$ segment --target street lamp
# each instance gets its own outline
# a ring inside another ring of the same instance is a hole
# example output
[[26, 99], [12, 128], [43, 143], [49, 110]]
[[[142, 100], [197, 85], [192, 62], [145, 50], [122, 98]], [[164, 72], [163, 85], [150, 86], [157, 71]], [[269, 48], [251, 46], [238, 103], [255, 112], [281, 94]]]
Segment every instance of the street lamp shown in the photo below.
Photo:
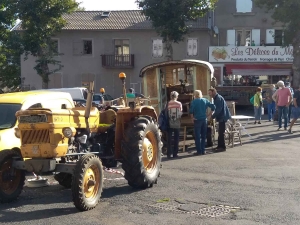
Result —
[[127, 106], [127, 102], [126, 89], [125, 84], [126, 74], [123, 72], [122, 71], [119, 75], [120, 80], [122, 81], [123, 89], [123, 93], [125, 104], [125, 108]]

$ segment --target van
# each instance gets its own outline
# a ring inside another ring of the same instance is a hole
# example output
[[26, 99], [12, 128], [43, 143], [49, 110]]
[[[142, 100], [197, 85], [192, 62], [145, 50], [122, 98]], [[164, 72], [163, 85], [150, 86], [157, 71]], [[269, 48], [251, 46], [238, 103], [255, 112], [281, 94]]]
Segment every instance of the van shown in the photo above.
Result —
[[41, 89], [43, 90], [61, 92], [65, 92], [70, 93], [73, 99], [87, 99], [87, 95], [88, 91], [87, 88], [79, 87], [76, 87], [72, 88], [67, 88], [51, 89]]
[[15, 130], [18, 126], [18, 122], [15, 115], [17, 111], [22, 110], [33, 108], [43, 108], [60, 109], [63, 107], [68, 109], [75, 108], [74, 103], [72, 98], [69, 93], [64, 93], [44, 91], [30, 91], [26, 92], [19, 92], [3, 94], [0, 94], [0, 151], [6, 149], [10, 149], [19, 150], [21, 144], [20, 139], [15, 136]]

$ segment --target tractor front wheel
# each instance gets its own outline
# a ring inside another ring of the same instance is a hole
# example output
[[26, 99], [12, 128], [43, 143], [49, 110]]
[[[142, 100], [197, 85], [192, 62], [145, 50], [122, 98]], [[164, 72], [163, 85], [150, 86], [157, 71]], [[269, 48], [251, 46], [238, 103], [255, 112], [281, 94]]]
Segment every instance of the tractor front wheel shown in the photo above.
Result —
[[157, 181], [160, 172], [161, 162], [161, 153], [162, 149], [161, 134], [157, 125], [151, 117], [147, 116], [140, 116], [129, 123], [127, 128], [124, 134], [124, 139], [122, 143], [122, 156], [123, 158], [122, 167], [125, 172], [125, 178], [128, 182], [129, 185], [138, 188], [145, 188], [153, 186]]
[[21, 157], [20, 153], [14, 150], [4, 150], [0, 151], [0, 202], [3, 203], [7, 203], [16, 200], [21, 193], [24, 185], [25, 179], [25, 171], [23, 170], [16, 169], [12, 166], [14, 158], [21, 158]]
[[73, 176], [72, 183], [72, 194], [73, 200], [75, 207], [81, 211], [86, 211], [95, 208], [99, 201], [101, 196], [103, 185], [103, 167], [100, 159], [96, 155], [92, 154], [88, 154], [83, 156], [77, 161]]

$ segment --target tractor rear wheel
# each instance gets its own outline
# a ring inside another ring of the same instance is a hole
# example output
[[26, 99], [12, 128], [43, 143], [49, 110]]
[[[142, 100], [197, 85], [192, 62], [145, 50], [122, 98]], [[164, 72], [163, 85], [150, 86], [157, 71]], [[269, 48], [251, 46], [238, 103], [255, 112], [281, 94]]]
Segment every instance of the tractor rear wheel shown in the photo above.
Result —
[[79, 159], [76, 164], [74, 171], [72, 182], [72, 194], [73, 200], [75, 207], [81, 211], [86, 211], [95, 208], [99, 201], [101, 196], [103, 185], [103, 169], [101, 161], [96, 155], [92, 154], [86, 154]]
[[64, 173], [65, 172], [61, 172], [59, 173], [58, 173], [54, 175], [54, 179], [62, 186], [66, 188], [71, 188], [72, 180], [72, 174]]
[[10, 202], [16, 200], [21, 193], [24, 185], [25, 179], [25, 172], [26, 171], [13, 168], [12, 166], [14, 158], [21, 158], [21, 157], [20, 153], [14, 150], [4, 150], [0, 151], [0, 201], [1, 203], [5, 203]]
[[152, 187], [157, 181], [160, 172], [161, 162], [161, 155], [162, 149], [161, 134], [157, 124], [151, 117], [147, 116], [140, 116], [129, 123], [128, 127], [124, 134], [124, 139], [122, 143], [122, 156], [123, 158], [122, 167], [125, 172], [125, 178], [130, 186], [137, 188], [143, 188]]

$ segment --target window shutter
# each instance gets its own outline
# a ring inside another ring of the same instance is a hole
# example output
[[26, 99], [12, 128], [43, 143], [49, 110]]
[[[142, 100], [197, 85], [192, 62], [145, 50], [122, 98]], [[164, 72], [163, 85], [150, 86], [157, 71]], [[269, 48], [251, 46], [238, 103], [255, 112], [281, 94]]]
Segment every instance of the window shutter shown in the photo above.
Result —
[[187, 44], [187, 52], [188, 56], [193, 56], [193, 39], [188, 39]]
[[158, 53], [158, 49], [157, 40], [153, 40], [153, 50], [152, 55], [153, 57], [157, 57]]
[[154, 40], [153, 41], [153, 54], [152, 52], [153, 57], [157, 58], [158, 57], [162, 57], [163, 53], [163, 44], [161, 39], [156, 39]]
[[163, 55], [163, 43], [161, 39], [159, 39], [157, 40], [158, 52], [157, 50], [158, 57], [162, 57]]
[[235, 46], [235, 30], [227, 30], [227, 45], [231, 46]]
[[275, 36], [274, 38], [275, 33], [275, 29], [267, 29], [266, 32], [266, 44], [274, 44], [275, 42]]
[[73, 42], [73, 55], [78, 56], [83, 54], [83, 42], [81, 41], [79, 42]]
[[194, 39], [193, 42], [193, 55], [196, 56], [198, 55], [198, 39]]
[[260, 45], [260, 29], [253, 29], [252, 32], [252, 39], [257, 47], [258, 46]]

